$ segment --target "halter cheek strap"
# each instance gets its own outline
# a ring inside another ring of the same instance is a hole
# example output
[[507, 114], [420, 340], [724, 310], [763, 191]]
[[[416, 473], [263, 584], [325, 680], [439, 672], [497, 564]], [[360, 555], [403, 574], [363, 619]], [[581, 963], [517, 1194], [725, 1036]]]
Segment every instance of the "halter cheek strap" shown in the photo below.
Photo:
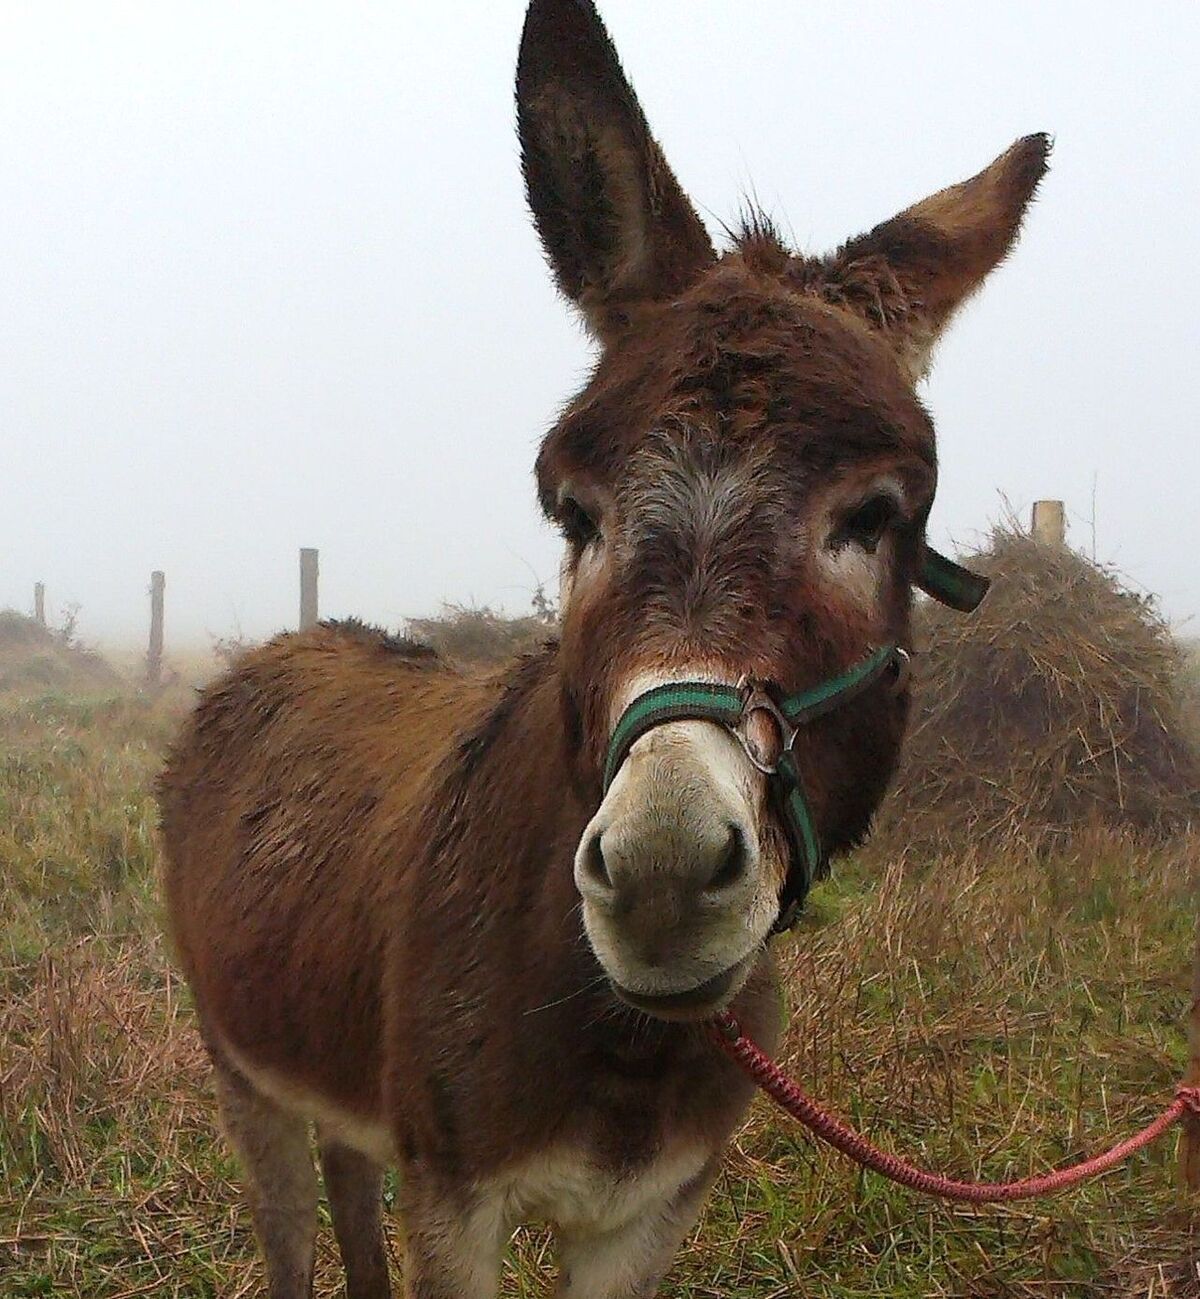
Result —
[[975, 612], [990, 588], [990, 579], [964, 568], [926, 545], [922, 565], [916, 583], [920, 590], [941, 603], [960, 612]]
[[[707, 720], [722, 726], [738, 739], [756, 767], [767, 777], [770, 794], [784, 823], [791, 850], [791, 863], [780, 897], [780, 911], [773, 930], [778, 933], [791, 927], [814, 880], [826, 873], [828, 861], [803, 789], [794, 746], [802, 726], [846, 703], [889, 674], [894, 688], [899, 688], [907, 677], [909, 654], [893, 642], [874, 651], [842, 673], [798, 694], [781, 698], [775, 684], [744, 679], [737, 685], [703, 682], [670, 683], [647, 690], [628, 706], [612, 732], [605, 763], [603, 786], [606, 794], [634, 743], [654, 727], [678, 720]], [[989, 587], [988, 579], [969, 572], [928, 547], [917, 585], [927, 594], [953, 608], [968, 612], [976, 608]], [[748, 737], [748, 724], [756, 711], [771, 715], [781, 741], [778, 757], [770, 764], [763, 761]]]

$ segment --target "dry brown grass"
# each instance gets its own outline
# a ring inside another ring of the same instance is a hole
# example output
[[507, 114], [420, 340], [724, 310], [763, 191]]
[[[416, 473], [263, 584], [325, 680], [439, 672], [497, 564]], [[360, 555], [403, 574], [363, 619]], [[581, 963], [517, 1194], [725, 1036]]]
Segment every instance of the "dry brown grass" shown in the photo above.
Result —
[[[839, 903], [837, 884], [816, 899], [815, 914], [784, 960], [793, 1016], [782, 1061], [817, 1096], [892, 1147], [933, 1168], [987, 1181], [1024, 1176], [1076, 1158], [1148, 1121], [1169, 1095], [1184, 1061], [1179, 1022], [1189, 1000], [1187, 955], [1193, 934], [1199, 838], [1180, 839], [1168, 851], [1098, 828], [1081, 836], [1071, 852], [1048, 860], [1028, 852], [970, 852], [922, 863], [897, 861], [871, 889]], [[772, 1188], [756, 1214], [744, 1214], [724, 1250], [731, 1280], [763, 1272], [766, 1244], [807, 1293], [840, 1294], [839, 1281], [854, 1275], [858, 1293], [948, 1295], [1123, 1294], [1145, 1268], [1188, 1269], [1194, 1250], [1192, 1214], [1172, 1189], [1172, 1143], [1087, 1190], [1054, 1201], [983, 1210], [940, 1205], [894, 1188], [818, 1147], [760, 1100], [731, 1165], [730, 1204], [746, 1204], [738, 1184]], [[699, 1284], [695, 1294], [722, 1293]]]
[[[855, 867], [817, 895], [807, 926], [782, 951], [791, 1011], [784, 1061], [817, 1094], [889, 1145], [932, 1165], [967, 1176], [1014, 1177], [1072, 1158], [1146, 1121], [1169, 1093], [1185, 1054], [1179, 1023], [1187, 1002], [1187, 954], [1195, 909], [1196, 838], [1179, 839], [1169, 850], [1097, 829], [1070, 855], [1053, 858], [971, 854], [922, 864], [898, 863], [876, 882]], [[82, 939], [0, 972], [0, 1276], [8, 1269], [6, 1297], [53, 1293], [123, 1299], [140, 1295], [256, 1294], [260, 1273], [232, 1161], [214, 1133], [206, 1069], [186, 1000], [158, 937], [150, 933]], [[1128, 1295], [1143, 1276], [1174, 1275], [1190, 1264], [1194, 1246], [1192, 1216], [1173, 1188], [1172, 1150], [1167, 1144], [1088, 1190], [1051, 1203], [978, 1210], [939, 1206], [861, 1174], [759, 1102], [735, 1146], [700, 1230], [685, 1249], [664, 1292], [667, 1296], [868, 1295]], [[544, 1233], [523, 1233], [507, 1271], [506, 1294], [542, 1294], [551, 1267]], [[321, 1233], [318, 1295], [333, 1296], [341, 1283], [328, 1227]]]

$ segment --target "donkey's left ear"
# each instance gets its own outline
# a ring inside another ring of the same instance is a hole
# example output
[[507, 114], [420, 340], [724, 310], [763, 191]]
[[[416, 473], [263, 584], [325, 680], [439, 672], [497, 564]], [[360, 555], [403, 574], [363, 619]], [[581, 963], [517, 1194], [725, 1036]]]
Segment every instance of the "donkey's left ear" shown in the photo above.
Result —
[[1051, 143], [1046, 134], [1023, 137], [983, 171], [966, 181], [938, 192], [840, 249], [827, 268], [827, 283], [833, 297], [858, 310], [886, 335], [915, 382], [927, 373], [934, 344], [954, 313], [1006, 256], [1016, 240], [1024, 214], [1047, 167]]
[[516, 91], [522, 164], [530, 207], [559, 287], [580, 308], [593, 333], [605, 342], [617, 335], [640, 303], [666, 298], [682, 291], [715, 256], [708, 234], [665, 161], [591, 0], [531, 0], [521, 40]]

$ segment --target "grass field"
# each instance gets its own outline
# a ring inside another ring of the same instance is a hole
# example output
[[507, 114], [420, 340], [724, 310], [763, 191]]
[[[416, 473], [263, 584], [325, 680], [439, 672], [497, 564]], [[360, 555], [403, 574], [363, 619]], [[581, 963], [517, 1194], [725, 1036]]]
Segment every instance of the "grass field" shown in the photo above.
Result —
[[[183, 989], [159, 938], [152, 777], [184, 702], [0, 694], [0, 1295], [7, 1299], [41, 1296], [238, 1296], [259, 1293], [261, 1275], [232, 1159], [214, 1132], [205, 1069]], [[1014, 1177], [1065, 1161], [1147, 1121], [1168, 1095], [1182, 1067], [1200, 836], [1153, 849], [1097, 832], [1054, 861], [964, 852], [951, 860], [848, 864], [816, 894], [804, 927], [786, 946], [791, 1026], [786, 1063], [813, 1091], [893, 1147], [958, 1175]], [[974, 1210], [933, 1204], [854, 1170], [758, 1103], [735, 1145], [701, 1224], [669, 1276], [665, 1296], [1137, 1296], [1200, 1295], [1191, 1210], [1174, 1183], [1174, 1138], [1088, 1189], [1030, 1207]], [[543, 1294], [551, 1270], [545, 1236], [517, 1237], [504, 1276], [506, 1295]], [[319, 1294], [340, 1293], [331, 1232], [326, 1224], [319, 1240]], [[398, 1224], [391, 1234], [398, 1273], [402, 1254]]]

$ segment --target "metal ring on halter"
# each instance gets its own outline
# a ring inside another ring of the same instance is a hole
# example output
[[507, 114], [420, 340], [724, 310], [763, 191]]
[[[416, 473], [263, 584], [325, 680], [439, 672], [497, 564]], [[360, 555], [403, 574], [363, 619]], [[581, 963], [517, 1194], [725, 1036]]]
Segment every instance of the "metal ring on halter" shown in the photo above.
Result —
[[906, 687], [911, 676], [912, 659], [910, 653], [897, 645], [893, 653], [893, 659], [895, 674], [891, 687], [892, 693], [897, 693]]
[[[672, 682], [649, 689], [629, 704], [613, 731], [605, 761], [604, 790], [608, 789], [617, 770], [637, 739], [653, 727], [669, 721], [695, 720], [712, 722], [724, 728], [736, 738], [755, 769], [768, 779], [771, 795], [782, 815], [792, 859], [780, 897], [780, 912], [774, 931], [789, 927], [813, 879], [824, 873], [828, 858], [821, 846], [819, 833], [805, 796], [794, 750], [799, 729], [879, 683], [894, 692], [903, 689], [909, 680], [910, 654], [893, 643], [879, 647], [845, 671], [782, 701], [778, 684], [745, 676], [735, 686], [718, 682]], [[763, 758], [770, 749], [758, 746], [749, 734], [754, 713], [766, 713], [774, 723], [779, 745], [770, 762]]]
[[799, 730], [786, 717], [763, 684], [743, 675], [738, 684], [744, 698], [741, 716], [732, 730], [754, 767], [766, 776], [779, 775], [778, 756], [773, 764], [765, 764], [756, 753], [748, 732], [749, 722], [755, 711], [769, 714], [777, 727], [780, 741], [779, 756], [791, 751]]

